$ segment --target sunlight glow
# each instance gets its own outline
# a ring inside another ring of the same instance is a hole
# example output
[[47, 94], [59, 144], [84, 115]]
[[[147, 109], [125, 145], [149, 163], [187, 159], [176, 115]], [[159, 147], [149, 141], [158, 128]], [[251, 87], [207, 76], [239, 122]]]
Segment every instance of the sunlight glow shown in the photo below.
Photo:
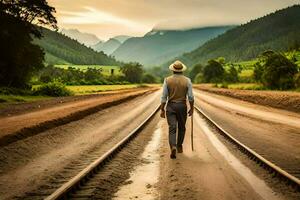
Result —
[[120, 24], [124, 25], [128, 27], [132, 27], [133, 28], [139, 26], [143, 26], [140, 24], [138, 24], [132, 21], [122, 18], [120, 18], [109, 13], [102, 11], [89, 7], [84, 7], [84, 11], [78, 12], [62, 11], [61, 14], [65, 15], [61, 20], [62, 23], [69, 24], [110, 24], [108, 23]]

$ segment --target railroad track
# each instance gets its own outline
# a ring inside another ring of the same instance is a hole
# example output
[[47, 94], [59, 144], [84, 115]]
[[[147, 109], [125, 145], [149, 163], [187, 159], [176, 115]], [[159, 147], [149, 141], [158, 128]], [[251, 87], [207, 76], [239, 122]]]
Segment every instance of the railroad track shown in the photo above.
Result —
[[[83, 188], [90, 180], [91, 182], [93, 178], [112, 158], [132, 140], [137, 136], [150, 121], [160, 108], [158, 106], [142, 123], [125, 138], [96, 160], [85, 168], [79, 173], [74, 177], [64, 184], [49, 196], [45, 200], [64, 199], [69, 199], [69, 197], [73, 197], [73, 194], [77, 192]], [[202, 116], [219, 131], [222, 135], [239, 148], [239, 149], [262, 167], [267, 170], [275, 176], [278, 177], [285, 182], [300, 191], [300, 180], [282, 169], [266, 159], [245, 145], [240, 142], [232, 136], [221, 127], [208, 116], [199, 108], [195, 107], [196, 111]]]
[[202, 110], [198, 107], [195, 107], [196, 111], [202, 116], [212, 125], [216, 128], [221, 135], [222, 135], [233, 144], [237, 146], [240, 151], [247, 155], [250, 159], [254, 161], [270, 173], [272, 173], [274, 177], [277, 177], [284, 182], [289, 185], [296, 189], [298, 191], [300, 191], [300, 179], [299, 179], [268, 160], [247, 146], [239, 141], [226, 131], [212, 119]]
[[114, 146], [103, 155], [89, 165], [81, 171], [74, 177], [67, 182], [65, 183], [54, 192], [52, 194], [45, 198], [46, 200], [67, 199], [69, 199], [70, 196], [77, 191], [96, 175], [105, 164], [110, 160], [121, 150], [140, 133], [143, 129], [151, 120], [155, 115], [159, 109], [160, 107], [159, 105], [142, 123], [123, 139]]

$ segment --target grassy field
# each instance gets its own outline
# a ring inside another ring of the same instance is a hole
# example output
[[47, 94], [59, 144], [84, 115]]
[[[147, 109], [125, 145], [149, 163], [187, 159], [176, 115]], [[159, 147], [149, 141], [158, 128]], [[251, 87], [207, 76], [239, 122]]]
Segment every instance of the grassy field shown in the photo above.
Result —
[[56, 67], [66, 69], [69, 67], [71, 67], [85, 71], [89, 68], [100, 69], [102, 70], [102, 74], [107, 76], [111, 75], [113, 69], [114, 76], [115, 75], [122, 75], [121, 71], [119, 66], [109, 66], [93, 65], [75, 65], [69, 64], [71, 65], [53, 65]]
[[0, 94], [0, 103], [18, 102], [28, 102], [40, 100], [52, 98], [53, 97], [41, 96], [29, 96], [13, 95], [4, 95]]
[[[75, 94], [73, 95], [77, 95], [90, 94], [108, 91], [118, 90], [125, 89], [137, 88], [142, 87], [152, 86], [156, 86], [158, 84], [149, 84], [145, 85], [141, 84], [130, 84], [126, 85], [90, 85], [70, 86], [65, 86]], [[8, 95], [0, 94], [0, 106], [1, 108], [1, 104], [5, 103], [22, 102], [28, 102], [53, 98], [54, 97], [44, 96], [34, 96], [24, 95], [26, 96], [18, 95]], [[35, 88], [39, 87], [39, 85], [34, 85], [33, 88]]]
[[107, 91], [117, 90], [135, 88], [142, 87], [145, 85], [137, 84], [130, 84], [128, 85], [90, 85], [72, 86], [66, 86], [68, 89], [75, 93], [75, 95], [88, 94], [100, 92]]

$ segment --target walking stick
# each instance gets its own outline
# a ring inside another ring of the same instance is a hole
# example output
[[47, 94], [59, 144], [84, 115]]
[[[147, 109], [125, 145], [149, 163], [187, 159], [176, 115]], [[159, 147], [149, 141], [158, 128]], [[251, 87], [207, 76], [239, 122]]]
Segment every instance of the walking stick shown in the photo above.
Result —
[[193, 113], [191, 116], [191, 145], [192, 151], [194, 151], [193, 138]]

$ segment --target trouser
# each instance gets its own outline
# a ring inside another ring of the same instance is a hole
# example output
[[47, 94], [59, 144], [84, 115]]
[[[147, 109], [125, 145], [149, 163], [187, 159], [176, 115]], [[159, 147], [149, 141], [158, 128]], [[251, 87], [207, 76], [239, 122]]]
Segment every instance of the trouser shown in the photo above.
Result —
[[[176, 146], [178, 147], [182, 145], [184, 140], [186, 128], [185, 127], [187, 116], [187, 107], [185, 102], [180, 102], [176, 103], [172, 102], [168, 102], [167, 106], [166, 111], [167, 120], [169, 128], [169, 143], [171, 148]], [[176, 138], [177, 126], [178, 128], [177, 142], [176, 143]]]

